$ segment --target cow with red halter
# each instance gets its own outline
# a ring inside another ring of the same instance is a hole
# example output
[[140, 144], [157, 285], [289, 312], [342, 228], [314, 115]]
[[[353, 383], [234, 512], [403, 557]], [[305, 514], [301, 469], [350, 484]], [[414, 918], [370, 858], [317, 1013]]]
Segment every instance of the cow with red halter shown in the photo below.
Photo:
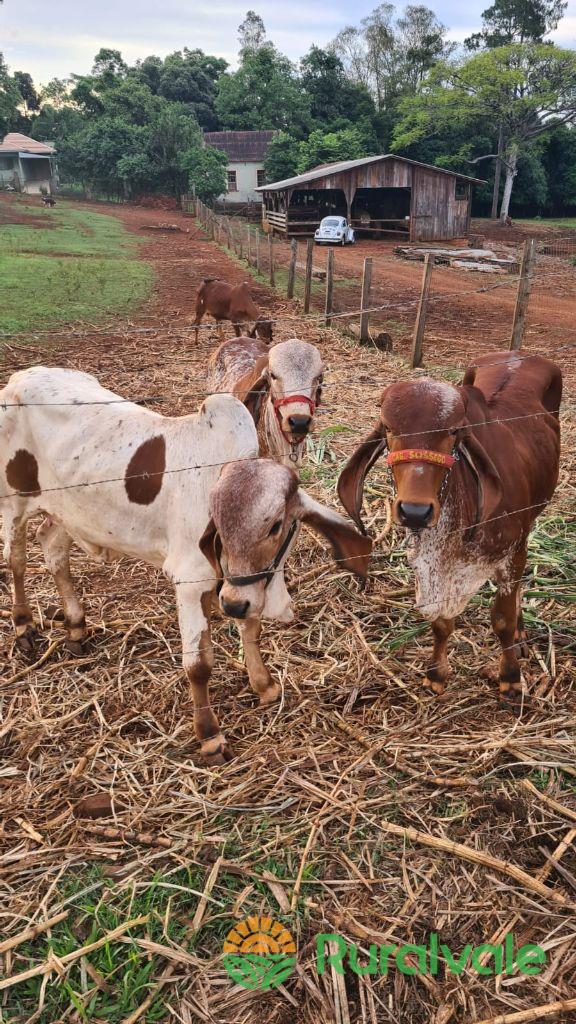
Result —
[[391, 384], [382, 394], [379, 422], [348, 462], [339, 479], [338, 492], [343, 505], [362, 529], [360, 514], [365, 476], [380, 456], [386, 454], [396, 492], [393, 503], [393, 517], [398, 526], [406, 528], [410, 544], [410, 561], [416, 573], [416, 607], [431, 624], [434, 638], [433, 656], [426, 673], [427, 686], [436, 694], [443, 694], [450, 672], [446, 649], [456, 618], [488, 579], [497, 587], [491, 613], [492, 625], [501, 645], [499, 683], [502, 702], [517, 712], [521, 705], [522, 684], [518, 653], [525, 639], [521, 608], [521, 581], [525, 567], [530, 529], [553, 495], [558, 478], [560, 445], [559, 409], [562, 392], [562, 374], [557, 366], [543, 357], [499, 352], [484, 356], [466, 371], [461, 387], [425, 378]]
[[320, 402], [323, 377], [322, 357], [315, 346], [295, 338], [269, 346], [256, 339], [243, 337], [224, 342], [212, 356], [208, 387], [212, 393], [229, 391], [246, 404], [256, 422], [261, 454], [298, 469], [302, 461], [306, 439], [312, 427], [314, 415]]

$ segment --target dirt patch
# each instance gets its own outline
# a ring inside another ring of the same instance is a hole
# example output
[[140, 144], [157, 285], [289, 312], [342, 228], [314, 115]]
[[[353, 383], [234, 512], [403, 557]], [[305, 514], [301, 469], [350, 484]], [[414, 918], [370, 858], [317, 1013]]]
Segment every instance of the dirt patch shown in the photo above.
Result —
[[[5, 225], [24, 225], [28, 227], [36, 227], [50, 230], [57, 226], [48, 219], [29, 213], [20, 206], [25, 200], [27, 208], [30, 204], [30, 198], [26, 196], [26, 199], [6, 194], [0, 194], [0, 226]], [[40, 199], [37, 207], [42, 208]]]

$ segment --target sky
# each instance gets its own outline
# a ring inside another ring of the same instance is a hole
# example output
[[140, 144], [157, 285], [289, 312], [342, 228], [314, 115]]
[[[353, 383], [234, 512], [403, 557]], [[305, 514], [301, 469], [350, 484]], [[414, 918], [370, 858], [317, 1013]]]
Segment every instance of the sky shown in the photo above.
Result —
[[[83, 74], [90, 70], [94, 56], [101, 47], [119, 49], [128, 64], [152, 54], [163, 56], [183, 47], [198, 48], [227, 60], [234, 66], [237, 50], [237, 28], [250, 6], [264, 18], [268, 36], [280, 50], [293, 60], [300, 58], [312, 44], [324, 46], [347, 24], [356, 24], [377, 5], [377, 0], [292, 0], [288, 3], [277, 0], [199, 0], [51, 0], [5, 0], [0, 7], [0, 48], [10, 69], [30, 72], [37, 85], [45, 84], [53, 77], [64, 78], [73, 73]], [[480, 25], [480, 15], [492, 0], [426, 0], [449, 30], [449, 38], [459, 43]], [[567, 14], [552, 37], [560, 45], [576, 48], [576, 0], [569, 0]], [[400, 0], [397, 6], [402, 10], [407, 0]]]

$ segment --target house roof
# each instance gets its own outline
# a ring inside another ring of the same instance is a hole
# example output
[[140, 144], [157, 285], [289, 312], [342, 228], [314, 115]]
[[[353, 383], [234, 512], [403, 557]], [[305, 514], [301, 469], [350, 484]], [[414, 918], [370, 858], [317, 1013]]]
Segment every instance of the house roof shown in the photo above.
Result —
[[336, 174], [365, 165], [384, 160], [394, 160], [430, 170], [442, 174], [447, 174], [460, 179], [479, 184], [485, 184], [483, 180], [433, 165], [426, 164], [393, 154], [384, 154], [363, 158], [320, 165], [300, 175], [286, 179], [257, 188], [259, 192], [281, 190], [293, 187]]
[[8, 133], [0, 144], [0, 152], [5, 152], [15, 153], [19, 152], [50, 156], [54, 153], [54, 148], [46, 144], [37, 141], [20, 133]]
[[225, 153], [230, 161], [245, 162], [263, 162], [266, 156], [269, 144], [274, 134], [274, 130], [260, 130], [256, 131], [236, 131], [204, 132], [204, 140], [207, 145], [217, 148]]

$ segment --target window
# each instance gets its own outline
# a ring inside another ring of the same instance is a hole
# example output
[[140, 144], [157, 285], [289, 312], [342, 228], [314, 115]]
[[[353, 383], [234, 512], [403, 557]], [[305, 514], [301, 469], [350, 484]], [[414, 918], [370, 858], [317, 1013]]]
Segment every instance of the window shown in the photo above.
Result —
[[455, 186], [455, 200], [468, 200], [469, 196], [469, 185], [467, 182], [456, 179]]
[[227, 188], [228, 192], [234, 192], [238, 191], [237, 182], [237, 172], [234, 170], [227, 170]]
[[258, 187], [262, 186], [266, 184], [266, 173], [264, 169], [257, 169], [257, 185]]

